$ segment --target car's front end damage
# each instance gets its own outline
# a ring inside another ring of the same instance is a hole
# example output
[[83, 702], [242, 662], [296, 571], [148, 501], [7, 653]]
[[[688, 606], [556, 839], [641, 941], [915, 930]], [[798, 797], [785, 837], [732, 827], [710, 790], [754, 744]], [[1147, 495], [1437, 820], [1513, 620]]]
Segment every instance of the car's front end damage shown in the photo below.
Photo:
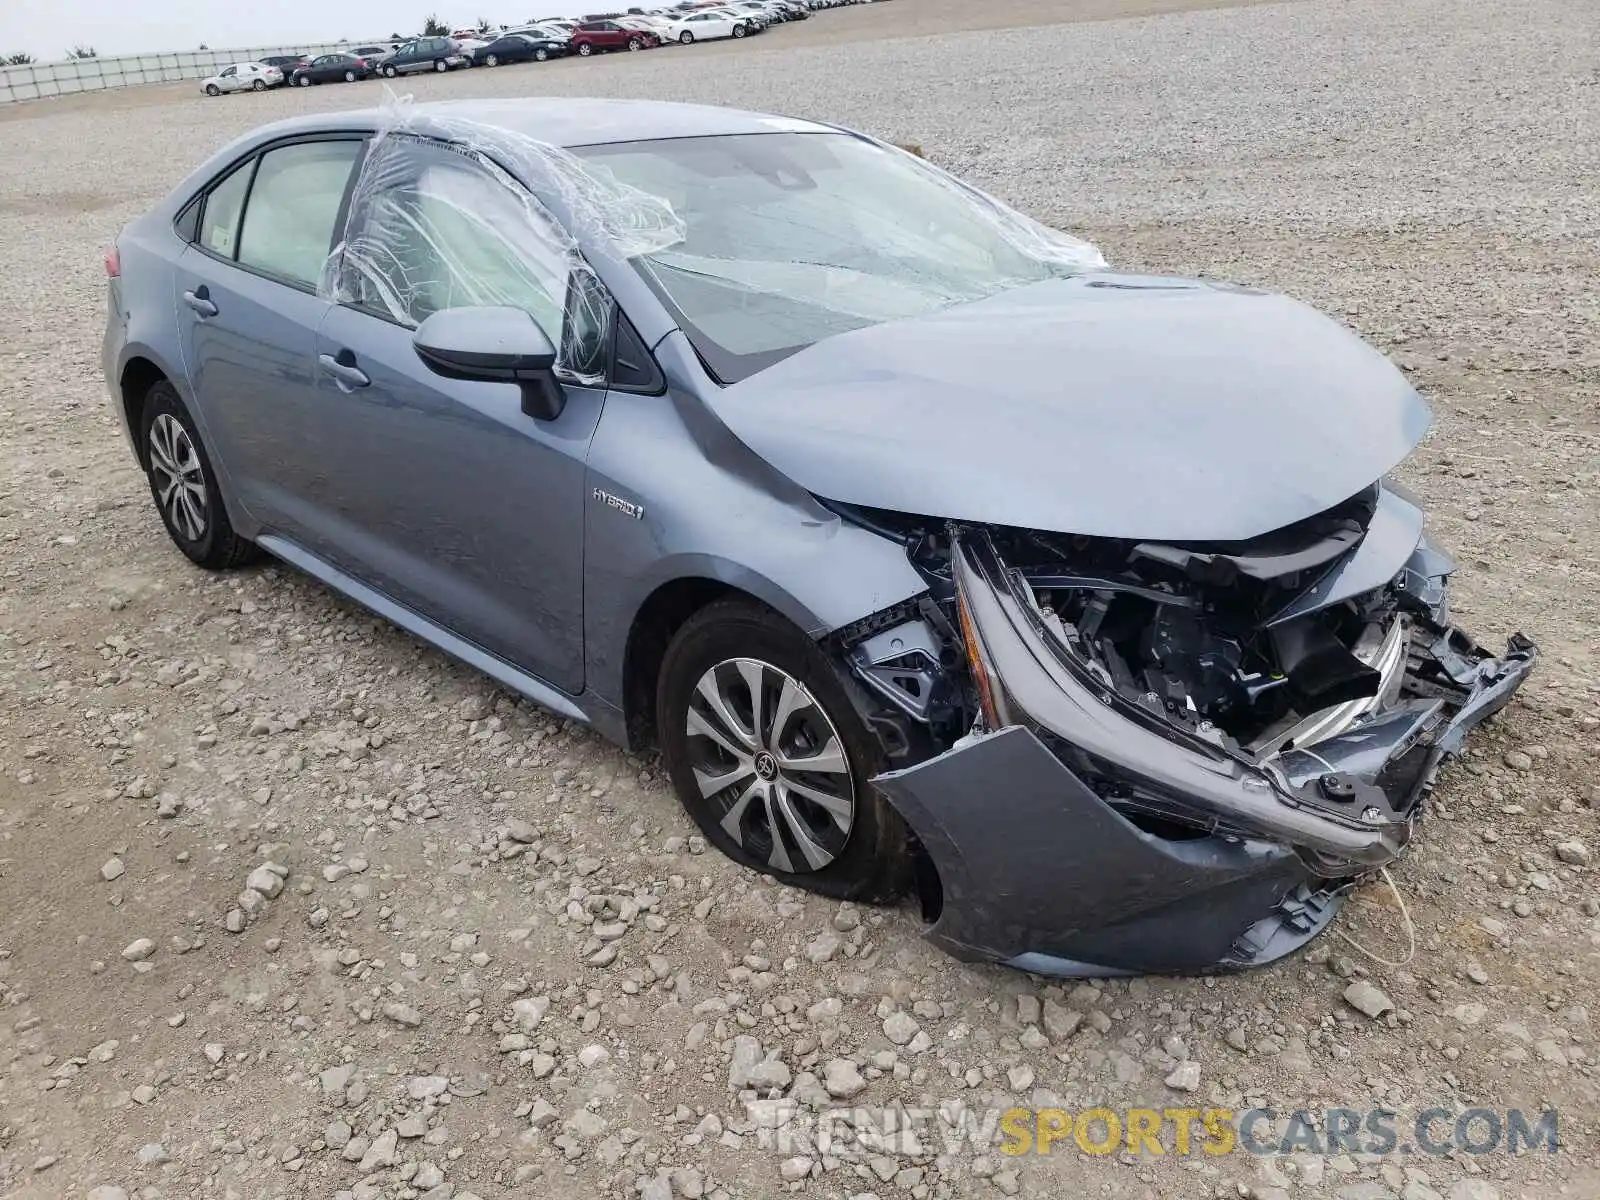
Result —
[[1043, 533], [845, 508], [844, 514], [901, 540], [930, 585], [928, 597], [841, 632], [835, 643], [860, 681], [897, 714], [885, 744], [931, 744], [943, 750], [874, 780], [910, 826], [924, 862], [923, 902], [932, 940], [958, 956], [1062, 975], [1200, 971], [1264, 964], [1298, 948], [1326, 927], [1347, 891], [1407, 847], [1442, 759], [1458, 750], [1468, 731], [1507, 703], [1533, 666], [1537, 650], [1519, 635], [1495, 658], [1449, 622], [1445, 583], [1453, 564], [1423, 536], [1421, 508], [1397, 486], [1377, 483], [1331, 509], [1251, 541], [1185, 545]]

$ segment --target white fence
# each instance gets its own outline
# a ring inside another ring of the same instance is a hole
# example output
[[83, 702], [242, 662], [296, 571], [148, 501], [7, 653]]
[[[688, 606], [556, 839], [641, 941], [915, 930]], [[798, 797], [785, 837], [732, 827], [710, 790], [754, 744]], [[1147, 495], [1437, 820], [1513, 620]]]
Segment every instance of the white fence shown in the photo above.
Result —
[[205, 79], [231, 63], [249, 61], [272, 55], [327, 53], [359, 45], [390, 45], [391, 39], [379, 38], [366, 42], [359, 41], [340, 44], [306, 44], [91, 58], [16, 66], [0, 66], [0, 104], [63, 94], [145, 84]]

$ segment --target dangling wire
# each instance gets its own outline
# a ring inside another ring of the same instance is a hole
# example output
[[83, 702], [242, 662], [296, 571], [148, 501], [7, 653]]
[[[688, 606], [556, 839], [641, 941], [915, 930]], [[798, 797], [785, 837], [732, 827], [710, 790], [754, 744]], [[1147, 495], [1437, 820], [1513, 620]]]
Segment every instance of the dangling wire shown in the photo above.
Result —
[[1404, 957], [1396, 962], [1381, 957], [1341, 930], [1334, 930], [1335, 934], [1364, 955], [1381, 965], [1398, 968], [1408, 965], [1414, 957], [1417, 947], [1415, 928], [1402, 895], [1387, 867], [1382, 867], [1380, 873], [1389, 886], [1401, 913], [1408, 941], [1408, 948]]

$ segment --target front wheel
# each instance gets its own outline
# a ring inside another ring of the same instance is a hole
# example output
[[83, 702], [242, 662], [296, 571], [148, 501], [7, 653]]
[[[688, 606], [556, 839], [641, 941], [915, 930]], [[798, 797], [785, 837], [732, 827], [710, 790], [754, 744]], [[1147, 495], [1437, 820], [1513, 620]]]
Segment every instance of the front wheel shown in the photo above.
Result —
[[741, 25], [735, 27], [731, 35], [736, 39], [744, 38], [746, 35], [746, 28]]
[[497, 66], [499, 61], [496, 55], [490, 54], [485, 57], [484, 64], [488, 67], [492, 68]]
[[294, 82], [296, 86], [305, 87], [309, 87], [311, 83], [311, 79], [307, 76], [302, 75], [296, 78]]
[[636, 38], [628, 40], [627, 49], [631, 52], [635, 52], [642, 49], [642, 42]]
[[695, 41], [694, 34], [690, 31], [684, 31], [678, 39], [680, 44], [689, 45]]
[[392, 79], [397, 76], [397, 69], [392, 65], [387, 65], [382, 68], [382, 74], [386, 77]]
[[169, 535], [180, 550], [195, 563], [209, 569], [222, 569], [244, 564], [256, 555], [255, 545], [234, 532], [225, 509], [216, 476], [192, 418], [175, 389], [165, 382], [154, 385], [146, 395], [141, 424], [141, 446], [151, 493]]
[[681, 803], [709, 840], [736, 862], [800, 888], [843, 899], [886, 902], [902, 893], [908, 874], [907, 834], [896, 813], [868, 782], [882, 763], [882, 750], [850, 699], [849, 684], [813, 640], [772, 611], [747, 600], [713, 603], [685, 623], [668, 647], [659, 676], [656, 713], [663, 758]]
[[211, 97], [218, 97], [221, 93], [220, 89], [217, 85], [211, 84], [206, 86], [205, 90], [207, 95]]
[[535, 60], [539, 62], [544, 62], [548, 60], [549, 54], [547, 50], [543, 48], [539, 48], [534, 53]]
[[582, 43], [578, 49], [578, 53], [582, 56], [591, 56], [593, 52], [593, 48], [591, 44], [587, 43]]

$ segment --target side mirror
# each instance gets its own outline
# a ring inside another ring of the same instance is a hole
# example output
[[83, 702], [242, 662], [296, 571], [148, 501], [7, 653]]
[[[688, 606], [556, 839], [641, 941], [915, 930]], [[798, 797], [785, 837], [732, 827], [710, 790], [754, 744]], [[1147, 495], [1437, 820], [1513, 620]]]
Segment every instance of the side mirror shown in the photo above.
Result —
[[553, 373], [557, 352], [549, 337], [527, 312], [513, 307], [465, 307], [439, 311], [426, 318], [414, 333], [413, 346], [420, 359], [434, 372], [447, 378], [518, 384], [521, 390], [523, 412], [538, 420], [554, 420], [564, 409], [565, 395]]

